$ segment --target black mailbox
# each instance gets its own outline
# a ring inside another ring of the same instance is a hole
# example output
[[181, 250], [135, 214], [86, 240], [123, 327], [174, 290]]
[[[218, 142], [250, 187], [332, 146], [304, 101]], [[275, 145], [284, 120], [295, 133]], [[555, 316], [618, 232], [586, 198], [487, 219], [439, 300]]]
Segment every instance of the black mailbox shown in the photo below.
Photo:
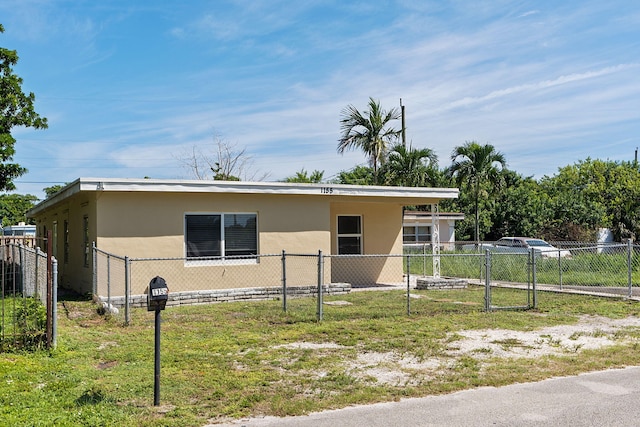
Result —
[[162, 277], [157, 276], [152, 279], [149, 285], [147, 295], [148, 311], [160, 310], [164, 310], [168, 299], [168, 295], [169, 291], [165, 281]]

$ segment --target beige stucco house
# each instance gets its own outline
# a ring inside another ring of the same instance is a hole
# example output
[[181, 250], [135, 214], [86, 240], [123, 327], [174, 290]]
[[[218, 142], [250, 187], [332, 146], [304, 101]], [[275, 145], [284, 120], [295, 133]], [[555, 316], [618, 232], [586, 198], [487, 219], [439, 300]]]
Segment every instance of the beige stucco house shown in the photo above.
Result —
[[[287, 253], [315, 254], [321, 251], [327, 255], [402, 254], [403, 232], [403, 206], [432, 204], [459, 196], [455, 188], [415, 188], [319, 184], [141, 179], [80, 178], [33, 208], [27, 215], [35, 219], [39, 237], [51, 230], [54, 256], [58, 259], [60, 285], [82, 293], [91, 292], [93, 283], [92, 245], [107, 253], [134, 258], [173, 258], [173, 267], [166, 282], [195, 287], [205, 286], [190, 278], [206, 276], [219, 287], [234, 288], [248, 286], [242, 279], [250, 270], [253, 277], [264, 277], [263, 286], [278, 286], [280, 281], [260, 272], [267, 266], [255, 255]], [[358, 280], [373, 282], [402, 281], [402, 258], [383, 258], [373, 264], [368, 260], [358, 273]], [[354, 269], [358, 269], [357, 259], [342, 265], [339, 259], [332, 259], [325, 265], [327, 282], [352, 281]], [[134, 293], [143, 293], [149, 277], [133, 277]]]

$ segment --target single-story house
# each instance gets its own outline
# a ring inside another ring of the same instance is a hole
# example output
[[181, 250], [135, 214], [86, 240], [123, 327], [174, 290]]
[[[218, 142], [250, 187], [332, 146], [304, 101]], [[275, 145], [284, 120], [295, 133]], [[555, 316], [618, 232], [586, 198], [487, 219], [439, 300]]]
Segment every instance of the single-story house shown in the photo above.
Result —
[[[423, 245], [432, 243], [434, 222], [434, 217], [431, 212], [423, 211], [407, 210], [404, 213], [403, 226], [403, 243], [406, 245]], [[464, 213], [438, 212], [436, 216], [438, 222], [439, 240], [441, 248], [446, 250], [455, 249], [455, 226], [456, 222], [464, 219]]]
[[[419, 188], [322, 184], [148, 179], [79, 178], [30, 210], [27, 215], [35, 220], [39, 237], [51, 231], [54, 255], [58, 261], [59, 285], [83, 293], [92, 292], [93, 280], [92, 245], [107, 253], [134, 258], [164, 258], [179, 259], [179, 265], [166, 277], [167, 283], [183, 282], [195, 287], [193, 277], [204, 275], [219, 288], [248, 287], [242, 282], [243, 272], [252, 270], [253, 277], [260, 276], [263, 266], [258, 255], [286, 253], [340, 255], [403, 254], [403, 206], [438, 204], [441, 200], [457, 198], [458, 188]], [[402, 257], [382, 257], [373, 264], [369, 259], [358, 275], [360, 281], [375, 282], [402, 282]], [[344, 282], [354, 268], [358, 270], [357, 259], [344, 265], [332, 258], [325, 266], [327, 282]], [[131, 277], [133, 293], [143, 293], [151, 277]], [[261, 283], [262, 286], [280, 286], [278, 277], [273, 283]], [[271, 281], [265, 273], [263, 282]]]

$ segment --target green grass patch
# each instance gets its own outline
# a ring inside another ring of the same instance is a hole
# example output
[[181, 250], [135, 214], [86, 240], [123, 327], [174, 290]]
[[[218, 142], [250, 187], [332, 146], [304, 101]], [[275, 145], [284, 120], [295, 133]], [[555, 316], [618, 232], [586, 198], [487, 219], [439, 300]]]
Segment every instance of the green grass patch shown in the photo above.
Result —
[[[554, 285], [581, 286], [620, 287], [628, 286], [630, 266], [632, 283], [636, 285], [640, 282], [640, 254], [634, 252], [629, 259], [626, 252], [614, 253], [594, 253], [575, 249], [571, 258], [548, 258], [536, 257], [536, 271], [537, 283]], [[486, 274], [484, 254], [466, 252], [448, 253], [440, 254], [440, 264], [441, 276], [483, 280]], [[491, 280], [526, 283], [532, 280], [528, 254], [513, 254], [497, 252], [491, 255]], [[405, 255], [404, 265], [405, 271], [413, 275], [433, 276], [433, 255], [429, 253], [411, 253], [408, 260]]]
[[[530, 331], [547, 326], [575, 323], [581, 314], [600, 315], [615, 318], [640, 315], [639, 303], [575, 295], [539, 293], [539, 310], [483, 313], [484, 290], [476, 286], [463, 290], [441, 291], [412, 291], [411, 314], [407, 316], [406, 295], [403, 291], [354, 292], [348, 295], [325, 297], [326, 301], [347, 301], [345, 305], [324, 305], [324, 321], [316, 322], [316, 302], [313, 298], [291, 299], [287, 314], [282, 311], [281, 301], [249, 302], [170, 308], [162, 312], [161, 341], [161, 406], [153, 407], [154, 314], [142, 309], [133, 309], [131, 325], [125, 326], [116, 318], [99, 315], [94, 303], [78, 301], [60, 303], [58, 349], [48, 352], [0, 354], [0, 418], [5, 424], [15, 426], [59, 425], [200, 426], [208, 422], [254, 415], [294, 415], [357, 404], [444, 393], [478, 386], [495, 386], [640, 363], [640, 331], [632, 327], [618, 332], [615, 352], [611, 348], [530, 359], [499, 359], [479, 350], [471, 354], [453, 356], [446, 350], [460, 338], [459, 332], [469, 330], [502, 329]], [[385, 383], [369, 367], [380, 369], [395, 366], [395, 377]], [[501, 296], [508, 305], [522, 299], [522, 291], [506, 290]], [[505, 348], [523, 346], [517, 339], [497, 342]], [[439, 368], [426, 368], [432, 359], [440, 362]]]

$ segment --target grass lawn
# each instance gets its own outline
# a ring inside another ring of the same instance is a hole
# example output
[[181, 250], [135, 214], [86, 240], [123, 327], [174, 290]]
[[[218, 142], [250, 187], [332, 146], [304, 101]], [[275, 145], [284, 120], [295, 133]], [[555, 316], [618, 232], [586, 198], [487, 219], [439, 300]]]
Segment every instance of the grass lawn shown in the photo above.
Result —
[[[51, 352], [0, 354], [0, 420], [3, 425], [22, 426], [54, 425], [61, 426], [194, 426], [251, 415], [293, 415], [350, 405], [445, 393], [480, 386], [496, 386], [596, 370], [640, 364], [640, 327], [623, 328], [610, 335], [614, 346], [580, 350], [579, 346], [554, 354], [535, 357], [508, 358], [492, 356], [489, 349], [463, 354], [452, 352], [464, 331], [501, 329], [530, 332], [543, 327], [576, 323], [584, 314], [618, 319], [640, 315], [640, 303], [576, 295], [538, 293], [539, 310], [483, 313], [484, 288], [471, 287], [460, 291], [412, 291], [411, 315], [407, 316], [405, 292], [399, 291], [355, 292], [349, 295], [325, 297], [324, 320], [316, 323], [316, 299], [289, 299], [289, 311], [283, 314], [280, 301], [230, 303], [176, 308], [162, 311], [161, 374], [160, 407], [153, 406], [154, 313], [141, 309], [133, 310], [131, 325], [123, 326], [119, 319], [99, 315], [93, 302], [67, 301], [59, 304], [58, 348]], [[500, 290], [500, 298], [517, 305], [522, 298], [522, 291]], [[503, 346], [518, 346], [517, 339], [503, 342]], [[540, 339], [552, 342], [555, 338], [544, 335]]]

